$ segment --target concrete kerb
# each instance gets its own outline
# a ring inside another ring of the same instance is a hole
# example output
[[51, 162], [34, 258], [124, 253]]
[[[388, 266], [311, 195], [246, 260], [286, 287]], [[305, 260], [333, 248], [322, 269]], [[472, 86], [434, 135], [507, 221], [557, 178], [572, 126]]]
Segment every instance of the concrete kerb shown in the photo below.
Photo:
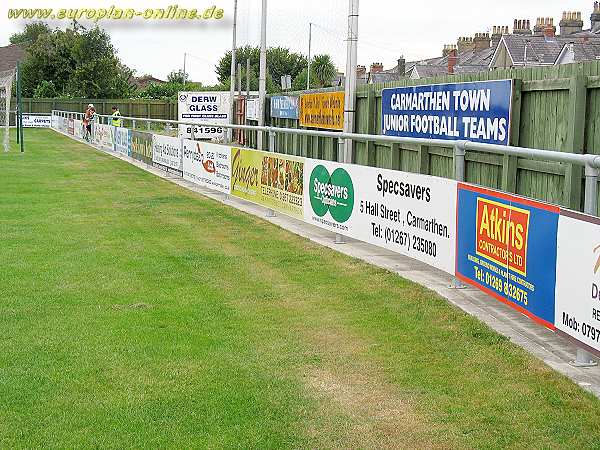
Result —
[[325, 247], [395, 273], [406, 279], [424, 286], [440, 295], [452, 304], [470, 315], [476, 317], [494, 330], [542, 361], [550, 367], [570, 379], [584, 389], [600, 398], [600, 367], [581, 368], [571, 365], [572, 355], [576, 353], [577, 347], [560, 335], [536, 324], [527, 317], [480, 291], [470, 287], [459, 290], [452, 288], [452, 276], [412, 259], [376, 246], [350, 239], [342, 246], [335, 244], [334, 234], [296, 219], [282, 215], [267, 218], [267, 209], [240, 199], [201, 187], [133, 158], [98, 148], [86, 142], [80, 141], [93, 148], [107, 154], [130, 163], [139, 168], [194, 192], [239, 210], [256, 216]]

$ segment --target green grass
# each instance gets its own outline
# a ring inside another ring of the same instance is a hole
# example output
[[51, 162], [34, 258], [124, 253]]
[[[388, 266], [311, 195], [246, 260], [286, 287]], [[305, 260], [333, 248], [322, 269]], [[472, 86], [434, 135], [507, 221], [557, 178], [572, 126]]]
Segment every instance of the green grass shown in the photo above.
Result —
[[172, 447], [177, 448], [279, 448], [320, 447], [587, 448], [600, 447], [600, 402], [513, 344], [427, 290], [387, 272], [323, 248], [258, 219], [195, 194], [47, 130], [26, 130], [27, 152], [0, 155], [0, 448]]

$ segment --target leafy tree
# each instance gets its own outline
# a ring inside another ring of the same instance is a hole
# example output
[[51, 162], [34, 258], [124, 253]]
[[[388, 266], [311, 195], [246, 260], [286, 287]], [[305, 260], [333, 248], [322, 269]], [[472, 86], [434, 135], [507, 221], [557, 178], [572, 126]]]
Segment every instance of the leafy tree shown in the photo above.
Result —
[[177, 70], [174, 70], [170, 72], [166, 80], [170, 83], [178, 83], [183, 85], [183, 84], [189, 80], [189, 75], [186, 73], [181, 69]]
[[26, 27], [23, 33], [12, 35], [11, 40], [25, 42], [25, 58], [22, 65], [23, 96], [32, 96], [44, 80], [54, 84], [56, 95], [66, 97], [103, 98], [130, 97], [134, 90], [129, 81], [133, 75], [133, 71], [121, 63], [107, 33], [97, 27], [87, 31], [81, 27], [51, 30], [46, 26], [38, 24], [36, 27]]
[[337, 74], [337, 71], [333, 62], [330, 56], [324, 54], [315, 56], [311, 64], [311, 79], [313, 75], [319, 85], [319, 87], [330, 87]]
[[58, 96], [58, 93], [55, 86], [53, 81], [42, 80], [35, 89], [34, 94], [34, 98], [54, 98]]
[[13, 34], [10, 38], [11, 44], [19, 44], [23, 46], [23, 47], [27, 47], [30, 43], [34, 43], [40, 35], [45, 34], [51, 33], [52, 30], [50, 28], [46, 23], [40, 22], [31, 22], [33, 23], [26, 24], [23, 32]]
[[[293, 79], [298, 75], [307, 64], [307, 59], [302, 55], [281, 47], [274, 47], [267, 49], [267, 71], [271, 78], [272, 89], [276, 90], [282, 75], [291, 75]], [[244, 46], [236, 49], [236, 61], [242, 64], [242, 70], [245, 75], [246, 61], [249, 57], [251, 68], [251, 79], [258, 80], [259, 76], [260, 56], [260, 51], [259, 47]], [[216, 72], [219, 83], [225, 85], [228, 81], [230, 77], [231, 57], [231, 51], [227, 51], [216, 66]]]

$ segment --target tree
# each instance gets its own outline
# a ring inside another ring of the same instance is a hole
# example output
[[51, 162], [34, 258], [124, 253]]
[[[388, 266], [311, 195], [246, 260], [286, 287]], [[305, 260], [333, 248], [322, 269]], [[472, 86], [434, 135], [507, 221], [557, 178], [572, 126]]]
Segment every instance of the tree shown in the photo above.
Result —
[[134, 90], [129, 81], [133, 75], [133, 71], [121, 63], [107, 33], [98, 27], [88, 30], [79, 27], [51, 30], [44, 24], [34, 24], [35, 26], [26, 26], [24, 32], [13, 35], [11, 41], [25, 42], [25, 58], [22, 65], [23, 96], [33, 96], [39, 86], [41, 93], [44, 89], [48, 92], [47, 85], [42, 89], [42, 81], [53, 82], [57, 97], [110, 98], [129, 97]]
[[333, 62], [330, 56], [324, 54], [315, 56], [311, 64], [311, 79], [313, 75], [319, 85], [319, 87], [330, 87], [337, 74], [337, 71]]
[[[302, 55], [281, 47], [275, 47], [267, 49], [267, 71], [270, 76], [273, 83], [273, 88], [278, 85], [282, 75], [291, 75], [293, 79], [298, 75], [307, 64], [307, 59]], [[260, 58], [260, 51], [259, 47], [244, 46], [236, 49], [236, 61], [242, 65], [242, 69], [245, 74], [246, 61], [249, 57], [251, 66], [251, 78], [255, 77], [258, 81], [259, 74]], [[231, 55], [231, 51], [228, 51], [219, 61], [215, 69], [219, 83], [224, 84], [230, 79]]]
[[54, 98], [58, 96], [58, 93], [54, 84], [53, 81], [42, 80], [35, 89], [33, 97], [36, 98]]
[[189, 77], [187, 73], [186, 73], [181, 69], [177, 70], [175, 70], [171, 71], [167, 77], [167, 81], [170, 83], [178, 83], [183, 85], [183, 84], [189, 80]]
[[40, 35], [45, 34], [51, 33], [52, 30], [50, 28], [46, 23], [40, 22], [34, 22], [25, 25], [24, 31], [20, 33], [16, 33], [11, 36], [10, 39], [11, 44], [18, 44], [26, 48], [30, 43], [34, 43]]

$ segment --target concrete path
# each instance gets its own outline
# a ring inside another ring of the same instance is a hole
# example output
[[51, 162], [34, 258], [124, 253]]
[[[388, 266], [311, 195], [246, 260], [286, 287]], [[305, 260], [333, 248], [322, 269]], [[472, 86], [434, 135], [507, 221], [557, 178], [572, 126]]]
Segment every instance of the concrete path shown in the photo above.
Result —
[[569, 364], [575, 357], [576, 347], [565, 338], [535, 323], [525, 316], [482, 292], [474, 288], [455, 289], [451, 287], [452, 278], [447, 274], [415, 260], [376, 246], [350, 239], [343, 244], [336, 244], [333, 233], [281, 214], [267, 218], [267, 209], [234, 197], [229, 196], [198, 186], [179, 177], [131, 158], [109, 152], [104, 152], [110, 155], [121, 159], [180, 186], [250, 214], [258, 216], [291, 232], [334, 250], [396, 273], [402, 277], [431, 289], [467, 313], [478, 318], [492, 328], [543, 361], [549, 366], [572, 380], [584, 389], [600, 398], [600, 366], [589, 368], [577, 368]]

